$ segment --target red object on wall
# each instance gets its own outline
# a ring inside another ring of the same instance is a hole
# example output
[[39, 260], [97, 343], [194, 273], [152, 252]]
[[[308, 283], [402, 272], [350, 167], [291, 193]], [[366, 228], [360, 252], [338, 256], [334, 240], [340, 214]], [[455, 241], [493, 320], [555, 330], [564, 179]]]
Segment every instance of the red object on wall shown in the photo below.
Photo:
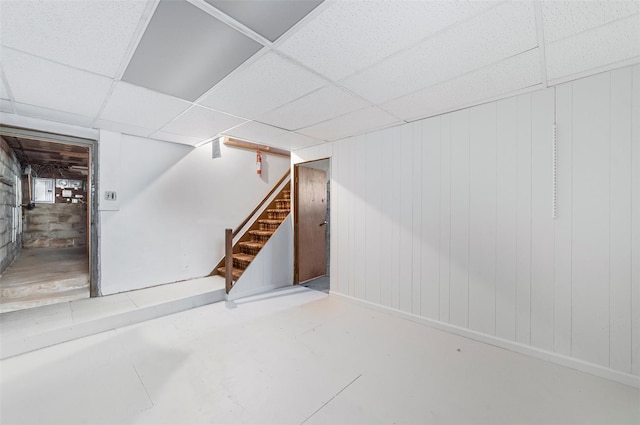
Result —
[[260, 150], [257, 151], [256, 162], [256, 171], [259, 176], [261, 173], [262, 159]]

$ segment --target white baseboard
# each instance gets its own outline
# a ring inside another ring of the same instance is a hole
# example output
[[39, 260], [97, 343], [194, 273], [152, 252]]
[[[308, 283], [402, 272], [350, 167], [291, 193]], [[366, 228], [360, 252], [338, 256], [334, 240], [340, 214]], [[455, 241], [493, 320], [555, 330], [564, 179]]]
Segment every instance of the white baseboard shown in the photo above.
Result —
[[330, 295], [335, 295], [370, 308], [381, 311], [441, 330], [526, 355], [577, 370], [640, 389], [640, 376], [632, 375], [578, 359], [547, 351], [512, 341], [500, 338], [457, 326], [438, 321], [377, 304], [333, 291], [330, 291]]

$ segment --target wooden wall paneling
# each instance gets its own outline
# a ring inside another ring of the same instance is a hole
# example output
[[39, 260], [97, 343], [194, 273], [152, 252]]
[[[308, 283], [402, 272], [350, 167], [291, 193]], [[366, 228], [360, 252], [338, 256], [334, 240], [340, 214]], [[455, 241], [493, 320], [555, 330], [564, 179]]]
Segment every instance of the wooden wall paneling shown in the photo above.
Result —
[[392, 146], [391, 153], [391, 158], [392, 184], [393, 190], [391, 194], [391, 229], [392, 233], [391, 254], [391, 272], [392, 280], [391, 303], [392, 308], [400, 309], [401, 259], [401, 241], [401, 191], [402, 183], [401, 179], [402, 161], [402, 143], [403, 127], [395, 127], [391, 129], [392, 137], [391, 142]]
[[421, 315], [435, 320], [439, 320], [440, 288], [440, 205], [441, 194], [440, 165], [440, 148], [441, 134], [440, 117], [435, 117], [422, 121], [423, 144], [422, 149], [422, 180], [421, 184], [422, 192], [422, 220], [421, 224], [422, 238], [421, 261], [422, 268], [421, 279]]
[[355, 171], [354, 200], [354, 219], [355, 217], [354, 230], [355, 256], [353, 265], [354, 269], [355, 297], [362, 299], [366, 299], [366, 270], [367, 266], [366, 257], [367, 230], [366, 215], [366, 188], [367, 164], [364, 157], [366, 150], [366, 136], [358, 136], [354, 142], [355, 144], [356, 159], [353, 163]]
[[631, 328], [632, 348], [632, 374], [640, 376], [640, 217], [640, 99], [640, 65], [633, 66], [632, 99], [632, 190], [631, 194], [632, 198], [632, 292], [631, 300], [632, 318]]
[[517, 186], [517, 275], [516, 302], [516, 341], [528, 345], [530, 341], [530, 318], [531, 309], [530, 305], [531, 287], [531, 100], [531, 94], [526, 94], [517, 97]]
[[610, 180], [609, 184], [610, 196], [610, 250], [609, 254], [610, 268], [610, 368], [631, 374], [631, 284], [632, 252], [631, 239], [632, 231], [631, 198], [632, 185], [631, 174], [632, 142], [632, 120], [631, 111], [633, 82], [633, 71], [631, 67], [611, 71], [610, 150]]
[[609, 168], [610, 74], [604, 73], [573, 82], [573, 134], [575, 142], [573, 146], [573, 227], [572, 266], [573, 274], [572, 343], [572, 354], [576, 357], [605, 366], [609, 366], [609, 219], [609, 184], [610, 172]]
[[531, 290], [531, 344], [536, 347], [553, 351], [554, 309], [554, 222], [552, 214], [553, 186], [552, 169], [553, 159], [552, 154], [554, 111], [554, 89], [535, 91], [532, 95], [532, 121], [531, 125], [532, 133], [532, 191]]
[[412, 280], [411, 312], [421, 316], [421, 295], [422, 273], [422, 233], [421, 229], [422, 221], [422, 176], [423, 166], [422, 159], [423, 143], [422, 120], [411, 124], [412, 130], [412, 148], [413, 152], [412, 157], [413, 164], [412, 171], [412, 200], [411, 204], [412, 212]]
[[496, 262], [496, 135], [496, 103], [493, 102], [470, 109], [469, 122], [470, 139], [469, 146], [469, 177], [470, 197], [469, 212], [470, 216], [469, 235], [469, 328], [491, 335], [495, 333], [495, 284]]
[[380, 211], [380, 237], [381, 257], [380, 261], [381, 269], [380, 275], [381, 293], [381, 305], [392, 307], [392, 288], [393, 282], [398, 280], [392, 275], [392, 261], [397, 252], [392, 250], [392, 237], [393, 231], [392, 212], [394, 207], [393, 202], [394, 193], [397, 187], [393, 185], [393, 171], [394, 163], [392, 158], [391, 151], [395, 149], [393, 137], [393, 129], [386, 129], [379, 133], [377, 148], [379, 151], [379, 161], [380, 185], [378, 194]]
[[497, 102], [496, 168], [497, 172], [496, 181], [496, 218], [496, 336], [515, 342], [517, 262], [517, 118], [517, 101], [514, 97]]
[[439, 271], [440, 285], [439, 294], [440, 298], [439, 315], [439, 320], [448, 323], [450, 318], [449, 313], [450, 267], [449, 256], [450, 258], [451, 209], [451, 114], [447, 114], [439, 116], [440, 122], [441, 133], [440, 146], [440, 176], [441, 188], [440, 193], [441, 197], [440, 204], [440, 258]]
[[355, 192], [356, 154], [356, 140], [352, 139], [344, 142], [343, 147], [345, 151], [345, 155], [346, 185], [348, 189], [347, 199], [348, 231], [348, 294], [355, 297], [355, 275], [356, 271], [354, 266], [357, 247], [355, 241], [355, 231], [356, 223], [358, 219], [355, 215], [355, 206], [357, 195]]
[[386, 198], [385, 193], [381, 192], [382, 182], [382, 143], [380, 143], [380, 133], [373, 133], [365, 136], [366, 144], [363, 154], [367, 163], [366, 174], [366, 244], [364, 248], [366, 255], [366, 300], [379, 304], [381, 299], [381, 273], [384, 266], [384, 258], [381, 254], [381, 225], [380, 214], [381, 202]]
[[450, 266], [450, 323], [459, 326], [468, 326], [468, 310], [469, 280], [468, 269], [469, 247], [469, 109], [455, 112], [451, 114], [451, 219]]
[[572, 193], [572, 156], [573, 134], [572, 112], [573, 106], [573, 85], [571, 83], [561, 85], [556, 88], [557, 156], [557, 217], [554, 221], [555, 248], [554, 269], [554, 351], [567, 356], [571, 355], [571, 322], [572, 300]]
[[399, 148], [401, 153], [400, 168], [400, 248], [400, 265], [399, 272], [400, 286], [399, 291], [400, 301], [399, 306], [400, 310], [407, 312], [412, 312], [412, 279], [413, 269], [412, 265], [413, 253], [412, 217], [413, 211], [413, 127], [410, 125], [402, 126], [402, 131], [401, 140]]

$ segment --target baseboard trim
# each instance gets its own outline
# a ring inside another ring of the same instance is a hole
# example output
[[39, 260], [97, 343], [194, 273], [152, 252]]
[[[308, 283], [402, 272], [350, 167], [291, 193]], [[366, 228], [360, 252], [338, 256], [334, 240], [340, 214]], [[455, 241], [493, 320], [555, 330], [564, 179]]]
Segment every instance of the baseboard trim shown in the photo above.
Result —
[[351, 302], [384, 312], [441, 330], [488, 344], [570, 368], [636, 388], [640, 389], [640, 377], [611, 369], [578, 359], [540, 349], [512, 341], [485, 334], [468, 329], [405, 312], [333, 291], [330, 291], [330, 295], [341, 297]]

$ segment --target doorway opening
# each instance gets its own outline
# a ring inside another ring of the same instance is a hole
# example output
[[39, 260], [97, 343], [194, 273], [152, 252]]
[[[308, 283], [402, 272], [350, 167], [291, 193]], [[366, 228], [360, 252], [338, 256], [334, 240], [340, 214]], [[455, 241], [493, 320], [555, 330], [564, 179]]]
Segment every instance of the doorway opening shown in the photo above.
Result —
[[95, 193], [95, 140], [86, 139], [3, 126], [0, 129], [0, 157], [2, 164], [3, 219], [11, 229], [11, 237], [2, 236], [0, 252], [0, 312], [2, 313], [64, 302], [99, 295], [97, 272], [97, 233], [96, 223], [97, 213]]
[[329, 292], [330, 268], [330, 158], [317, 160], [294, 165], [294, 284], [301, 284], [310, 288]]

